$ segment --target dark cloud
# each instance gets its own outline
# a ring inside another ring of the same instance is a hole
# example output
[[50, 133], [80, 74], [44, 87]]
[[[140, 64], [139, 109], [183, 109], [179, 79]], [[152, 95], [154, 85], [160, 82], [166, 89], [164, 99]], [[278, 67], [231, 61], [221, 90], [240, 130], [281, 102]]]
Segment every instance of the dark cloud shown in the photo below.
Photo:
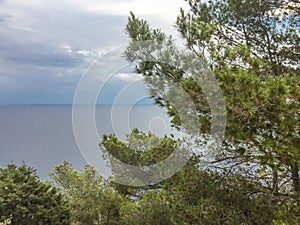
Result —
[[[26, 14], [30, 20], [19, 20], [20, 15], [17, 15], [18, 11], [8, 11], [9, 15], [0, 14], [0, 70], [1, 74], [0, 81], [0, 104], [7, 103], [20, 103], [24, 104], [28, 103], [32, 104], [39, 103], [72, 103], [73, 96], [80, 78], [91, 62], [95, 59], [96, 55], [86, 54], [85, 56], [81, 51], [92, 52], [103, 51], [103, 49], [110, 49], [120, 45], [126, 43], [126, 37], [124, 33], [124, 29], [126, 24], [126, 17], [114, 16], [107, 16], [92, 14], [65, 9], [53, 11], [40, 11], [32, 9], [26, 9]], [[70, 50], [60, 47], [63, 45], [70, 46]]]
[[85, 61], [81, 58], [77, 58], [73, 56], [63, 54], [53, 53], [37, 53], [23, 52], [18, 49], [13, 52], [16, 54], [7, 54], [4, 58], [4, 59], [12, 61], [17, 64], [25, 64], [30, 66], [41, 67], [70, 67], [74, 67], [81, 63]]
[[71, 103], [74, 92], [77, 84], [87, 65], [86, 60], [82, 55], [68, 53], [57, 45], [57, 47], [43, 43], [21, 42], [17, 40], [7, 40], [3, 42], [0, 37], [0, 64], [2, 72], [1, 76], [5, 78], [5, 83], [0, 81], [0, 104], [24, 104], [28, 103], [32, 104], [51, 103]]
[[0, 12], [0, 23], [7, 21], [7, 20], [9, 16], [5, 14], [1, 14]]
[[23, 64], [34, 67], [73, 67], [79, 64], [84, 62], [84, 58], [82, 56], [73, 54], [69, 54], [62, 49], [59, 48], [59, 46], [55, 47], [44, 43], [23, 42], [19, 40], [7, 40], [8, 37], [4, 38], [2, 37], [0, 40], [0, 56], [2, 60], [9, 61], [18, 65], [23, 65]]

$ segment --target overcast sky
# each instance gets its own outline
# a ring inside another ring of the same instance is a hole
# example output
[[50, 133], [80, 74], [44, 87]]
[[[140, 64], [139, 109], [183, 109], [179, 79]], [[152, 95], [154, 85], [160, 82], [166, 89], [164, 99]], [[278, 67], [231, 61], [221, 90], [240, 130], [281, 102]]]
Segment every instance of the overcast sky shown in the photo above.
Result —
[[[0, 0], [0, 104], [71, 104], [73, 100], [75, 89], [84, 72], [96, 58], [122, 44], [126, 44], [128, 40], [124, 32], [129, 12], [133, 11], [138, 16], [148, 20], [153, 27], [158, 27], [170, 34], [175, 34], [173, 26], [180, 7], [186, 7], [184, 0], [63, 0], [59, 1], [47, 0]], [[120, 88], [124, 83], [129, 82], [131, 78], [124, 73], [115, 77], [115, 79], [107, 89], [103, 103], [110, 103], [111, 99], [110, 92], [115, 92], [114, 87]]]

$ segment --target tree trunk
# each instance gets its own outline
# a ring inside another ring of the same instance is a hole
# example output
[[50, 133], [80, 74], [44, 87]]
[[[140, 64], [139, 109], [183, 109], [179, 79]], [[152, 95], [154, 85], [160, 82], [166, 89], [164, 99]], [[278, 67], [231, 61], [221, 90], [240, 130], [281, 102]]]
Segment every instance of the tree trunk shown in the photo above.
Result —
[[276, 168], [273, 168], [273, 181], [272, 190], [274, 194], [278, 193], [278, 172]]
[[299, 170], [298, 162], [294, 162], [296, 163], [292, 164], [291, 168], [292, 170], [292, 180], [295, 192], [297, 193], [300, 198], [300, 185]]

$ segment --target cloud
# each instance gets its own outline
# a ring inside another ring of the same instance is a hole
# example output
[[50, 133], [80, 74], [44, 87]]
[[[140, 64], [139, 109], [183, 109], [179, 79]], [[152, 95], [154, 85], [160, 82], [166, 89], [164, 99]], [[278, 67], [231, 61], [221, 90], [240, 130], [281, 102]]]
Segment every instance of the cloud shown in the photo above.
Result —
[[188, 4], [181, 0], [162, 0], [164, 1], [158, 0], [88, 0], [84, 1], [80, 0], [64, 0], [60, 1], [44, 0], [38, 0], [40, 1], [32, 0], [10, 0], [10, 5], [16, 5], [42, 9], [57, 8], [55, 9], [66, 7], [73, 9], [93, 12], [102, 14], [115, 15], [128, 15], [129, 11], [134, 11], [139, 14], [154, 14], [158, 13], [163, 14], [168, 14], [173, 13], [181, 7], [186, 7]]
[[60, 1], [44, 0], [10, 0], [10, 5], [14, 7], [21, 7], [32, 10], [33, 9], [46, 12], [49, 11], [59, 11], [68, 9], [69, 12], [74, 11], [72, 12], [103, 15], [128, 17], [131, 10], [137, 15], [142, 17], [146, 17], [150, 22], [155, 21], [159, 17], [163, 30], [166, 26], [168, 32], [174, 23], [179, 12], [180, 6], [188, 10], [188, 2], [181, 0], [135, 0], [88, 0], [84, 1], [80, 0], [64, 0]]
[[84, 62], [82, 59], [58, 53], [35, 53], [37, 52], [27, 54], [26, 52], [22, 52], [22, 51], [17, 50], [13, 53], [17, 53], [19, 55], [7, 55], [3, 58], [7, 60], [13, 61], [15, 63], [20, 65], [24, 65], [36, 67], [46, 67], [50, 68], [61, 67], [73, 67], [78, 65], [79, 64]]
[[17, 65], [25, 65], [35, 67], [47, 67], [51, 68], [60, 67], [73, 67], [79, 64], [84, 62], [83, 58], [76, 55], [71, 54], [71, 55], [63, 51], [59, 51], [59, 49], [55, 49], [41, 43], [29, 43], [31, 42], [25, 44], [21, 42], [17, 41], [12, 41], [6, 40], [5, 42], [1, 41], [0, 46], [0, 56], [2, 60], [13, 62]]
[[[124, 31], [130, 10], [144, 18], [149, 19], [151, 24], [164, 30], [172, 30], [172, 25], [170, 21], [175, 19], [175, 15], [183, 1], [166, 0], [162, 1], [156, 0], [80, 0], [64, 0], [60, 1], [46, 0], [14, 0], [6, 1], [0, 0], [0, 90], [0, 104], [4, 102], [27, 102], [34, 103], [34, 101], [48, 103], [52, 103], [64, 101], [72, 102], [72, 97], [79, 79], [91, 63], [97, 58], [115, 47], [126, 44], [128, 40]], [[126, 70], [115, 77], [116, 86], [136, 80], [141, 78]], [[102, 81], [100, 76], [97, 80]]]
[[141, 74], [131, 73], [119, 73], [115, 75], [115, 78], [123, 81], [136, 81], [142, 79], [142, 75]]
[[8, 20], [9, 16], [9, 15], [4, 14], [6, 13], [0, 12], [0, 23], [6, 22]]
[[79, 49], [73, 49], [71, 46], [71, 45], [63, 43], [63, 44], [60, 45], [60, 48], [64, 50], [66, 52], [70, 54], [79, 55], [86, 57], [93, 58], [97, 58], [101, 56], [107, 52], [103, 50], [97, 50]]
[[[177, 11], [180, 7], [184, 5], [182, 1], [166, 0], [163, 1], [159, 0], [142, 0], [136, 1], [132, 0], [114, 1], [110, 1], [87, 1], [90, 3], [81, 5], [82, 9], [92, 12], [103, 14], [116, 15], [128, 15], [130, 11], [132, 11], [140, 15], [155, 14], [167, 15], [170, 16], [170, 13], [177, 15]], [[79, 5], [79, 1], [77, 1], [78, 6]], [[168, 12], [165, 10], [168, 9]]]
[[[119, 27], [124, 27], [119, 18], [111, 17], [106, 16], [106, 19], [98, 15], [85, 15], [85, 13], [72, 12], [66, 13], [62, 12], [58, 12], [54, 18], [48, 15], [42, 15], [42, 12], [32, 11], [21, 12], [24, 14], [30, 14], [32, 18], [19, 20], [21, 14], [16, 11], [10, 11], [10, 16], [4, 23], [0, 23], [0, 100], [0, 104], [23, 104], [72, 103], [77, 84], [90, 63], [108, 48], [116, 44], [125, 36]], [[20, 29], [26, 27], [39, 31], [34, 33], [28, 29]], [[110, 25], [115, 25], [116, 30], [110, 31]], [[67, 43], [63, 47], [62, 43]]]

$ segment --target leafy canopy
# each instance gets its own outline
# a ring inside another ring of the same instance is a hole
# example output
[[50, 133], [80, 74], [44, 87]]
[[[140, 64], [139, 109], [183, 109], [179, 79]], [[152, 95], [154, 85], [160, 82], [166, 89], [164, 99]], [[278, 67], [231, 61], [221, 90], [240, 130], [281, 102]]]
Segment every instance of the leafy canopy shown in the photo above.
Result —
[[18, 167], [14, 164], [10, 164], [5, 168], [0, 168], [0, 221], [8, 220], [13, 225], [33, 225], [56, 224], [65, 225], [70, 224], [70, 210], [69, 206], [59, 191], [48, 183], [41, 182], [33, 169], [24, 165]]

